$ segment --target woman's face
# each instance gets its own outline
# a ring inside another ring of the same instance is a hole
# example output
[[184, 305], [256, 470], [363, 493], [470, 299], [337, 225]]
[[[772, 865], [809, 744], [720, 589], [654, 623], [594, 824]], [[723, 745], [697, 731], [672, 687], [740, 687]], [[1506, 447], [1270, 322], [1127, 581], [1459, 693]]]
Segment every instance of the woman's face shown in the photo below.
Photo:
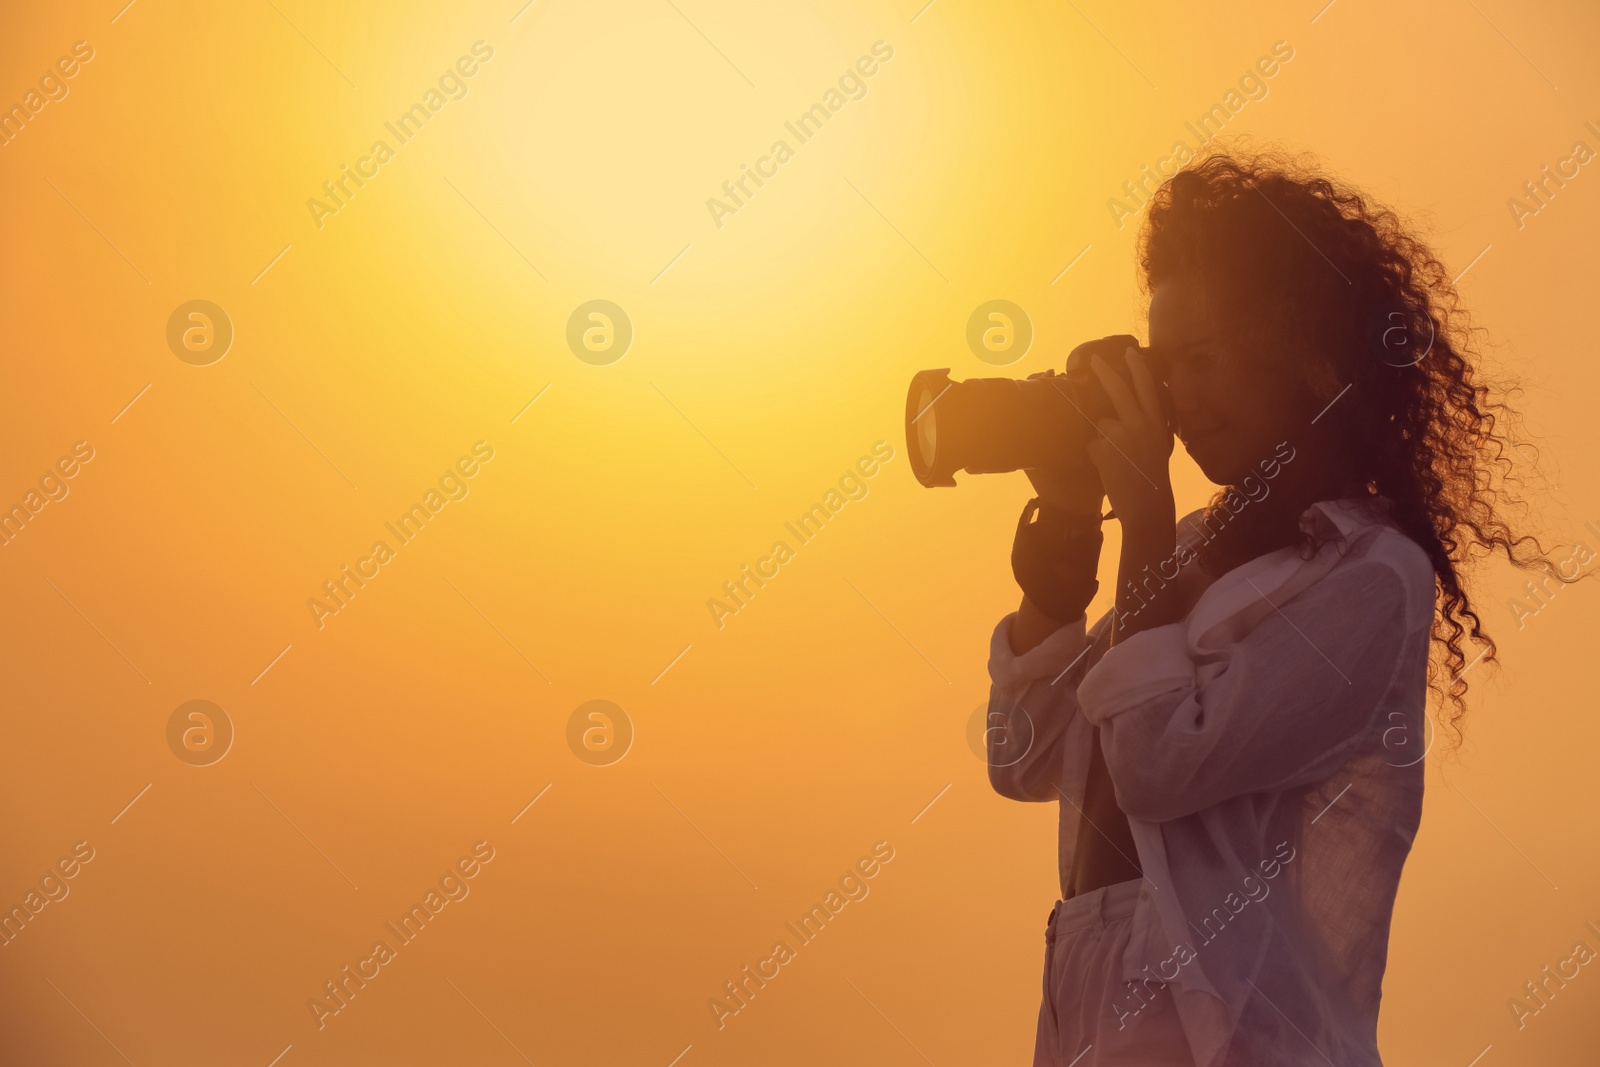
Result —
[[1298, 406], [1270, 376], [1249, 367], [1207, 314], [1200, 289], [1190, 279], [1179, 277], [1164, 282], [1154, 288], [1149, 313], [1150, 349], [1173, 400], [1179, 423], [1178, 434], [1190, 456], [1210, 480], [1220, 485], [1235, 485], [1271, 456], [1279, 442], [1295, 443], [1306, 427]]

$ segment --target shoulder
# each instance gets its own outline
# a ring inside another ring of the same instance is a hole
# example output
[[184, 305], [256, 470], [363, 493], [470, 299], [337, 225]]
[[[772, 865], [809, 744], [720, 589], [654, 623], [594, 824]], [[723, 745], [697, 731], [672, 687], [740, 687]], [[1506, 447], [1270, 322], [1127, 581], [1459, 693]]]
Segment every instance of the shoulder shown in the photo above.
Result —
[[1197, 550], [1206, 539], [1203, 524], [1207, 514], [1207, 507], [1200, 507], [1178, 518], [1176, 525], [1176, 533], [1178, 544]]
[[1334, 552], [1338, 558], [1326, 577], [1331, 578], [1366, 574], [1394, 584], [1393, 594], [1403, 598], [1408, 621], [1414, 626], [1431, 623], [1436, 601], [1435, 574], [1432, 561], [1422, 547], [1395, 524], [1388, 514], [1385, 501], [1329, 501], [1316, 504], [1306, 510], [1300, 524], [1309, 533], [1319, 533], [1332, 541], [1321, 550]]
[[[1379, 628], [1397, 638], [1431, 628], [1435, 606], [1433, 566], [1424, 550], [1394, 524], [1381, 500], [1339, 500], [1314, 503], [1301, 512], [1300, 526], [1316, 549], [1309, 553], [1301, 546], [1285, 546], [1242, 564], [1213, 580], [1190, 611], [1186, 623], [1192, 651], [1217, 650], [1244, 637], [1275, 613], [1293, 616], [1294, 626], [1313, 627], [1333, 639]], [[1181, 540], [1188, 539], [1188, 528], [1199, 513], [1191, 513], [1179, 522]]]

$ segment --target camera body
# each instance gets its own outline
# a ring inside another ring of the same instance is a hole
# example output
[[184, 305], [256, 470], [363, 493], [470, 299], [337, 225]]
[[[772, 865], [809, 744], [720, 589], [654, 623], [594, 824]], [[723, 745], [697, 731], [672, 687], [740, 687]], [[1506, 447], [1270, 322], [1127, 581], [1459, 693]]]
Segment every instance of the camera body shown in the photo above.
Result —
[[[1115, 407], [1088, 362], [1097, 353], [1131, 385], [1131, 374], [1125, 360], [1125, 349], [1141, 347], [1132, 335], [1115, 335], [1080, 344], [1069, 354], [1065, 374], [1044, 373], [1024, 379], [982, 378], [951, 382], [948, 368], [921, 371], [913, 377], [907, 396], [906, 417], [907, 447], [915, 477], [926, 487], [955, 486], [954, 472], [981, 474], [1040, 468], [1070, 471], [1088, 463], [1086, 445], [1097, 435], [1096, 422], [1115, 415]], [[1176, 423], [1165, 390], [1161, 393], [1169, 426]]]

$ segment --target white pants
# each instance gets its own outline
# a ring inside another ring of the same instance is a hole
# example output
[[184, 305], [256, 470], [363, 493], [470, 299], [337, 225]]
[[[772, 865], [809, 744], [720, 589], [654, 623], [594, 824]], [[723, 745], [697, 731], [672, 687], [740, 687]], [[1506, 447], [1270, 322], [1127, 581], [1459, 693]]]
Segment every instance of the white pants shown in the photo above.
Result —
[[1193, 1067], [1193, 1059], [1169, 990], [1137, 982], [1133, 989], [1119, 977], [1142, 881], [1131, 880], [1081, 894], [1056, 904], [1046, 928], [1043, 1000], [1040, 1008], [1034, 1067], [1090, 1067], [1127, 1064], [1149, 1067]]

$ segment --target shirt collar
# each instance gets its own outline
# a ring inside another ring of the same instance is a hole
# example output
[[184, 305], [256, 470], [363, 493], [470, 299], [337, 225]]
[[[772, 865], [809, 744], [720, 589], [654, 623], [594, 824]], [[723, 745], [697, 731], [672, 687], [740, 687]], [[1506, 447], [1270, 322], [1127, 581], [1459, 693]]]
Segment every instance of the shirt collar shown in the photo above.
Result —
[[1300, 529], [1318, 542], [1329, 539], [1349, 541], [1375, 526], [1395, 527], [1392, 501], [1382, 496], [1344, 498], [1314, 503], [1303, 512], [1299, 521]]

